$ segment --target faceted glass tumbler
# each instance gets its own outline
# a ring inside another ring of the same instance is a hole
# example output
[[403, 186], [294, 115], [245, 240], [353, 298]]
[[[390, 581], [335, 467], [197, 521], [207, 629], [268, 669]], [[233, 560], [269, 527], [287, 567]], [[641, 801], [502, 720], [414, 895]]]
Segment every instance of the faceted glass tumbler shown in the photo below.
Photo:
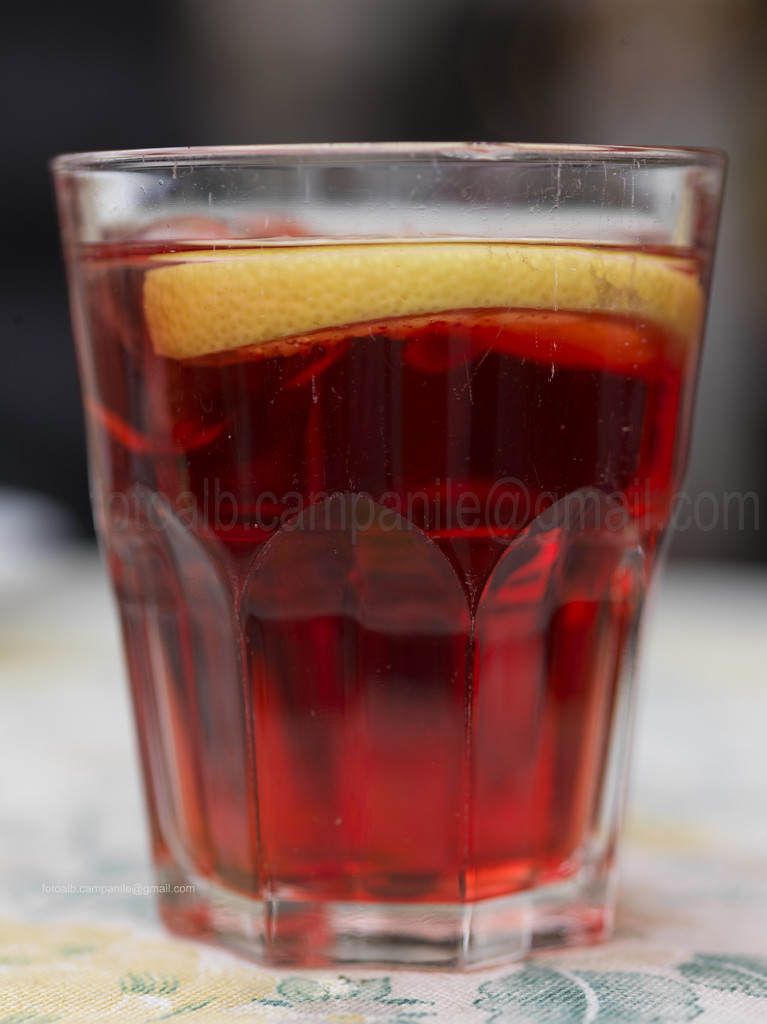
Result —
[[164, 920], [176, 932], [207, 937], [271, 964], [483, 966], [543, 946], [591, 941], [609, 934], [631, 727], [637, 628], [683, 476], [723, 169], [718, 153], [664, 149], [447, 144], [195, 149], [65, 155], [53, 162], [87, 424], [94, 514], [121, 619]]

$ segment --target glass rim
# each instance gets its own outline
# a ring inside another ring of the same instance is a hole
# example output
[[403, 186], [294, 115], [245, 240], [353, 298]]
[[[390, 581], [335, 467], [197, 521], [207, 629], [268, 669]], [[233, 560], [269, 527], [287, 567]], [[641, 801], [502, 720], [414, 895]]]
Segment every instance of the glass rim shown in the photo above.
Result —
[[343, 142], [335, 143], [195, 146], [74, 152], [58, 155], [49, 160], [53, 174], [70, 172], [135, 171], [146, 168], [172, 166], [244, 164], [259, 160], [274, 164], [327, 164], [338, 160], [371, 164], [407, 160], [491, 163], [522, 163], [560, 159], [562, 163], [599, 162], [663, 166], [713, 167], [723, 170], [728, 159], [723, 151], [715, 148], [495, 142], [381, 142], [365, 143]]

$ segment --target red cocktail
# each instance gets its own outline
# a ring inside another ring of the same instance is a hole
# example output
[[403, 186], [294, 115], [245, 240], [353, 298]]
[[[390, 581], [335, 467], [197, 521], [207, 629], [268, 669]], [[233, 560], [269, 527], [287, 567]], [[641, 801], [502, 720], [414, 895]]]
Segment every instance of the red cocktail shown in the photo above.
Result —
[[209, 931], [279, 961], [371, 958], [417, 960], [456, 962], [455, 940], [470, 908], [478, 921], [475, 960], [496, 956], [500, 937], [519, 934], [532, 893], [538, 918], [524, 942], [548, 942], [603, 933], [631, 702], [629, 685], [639, 611], [680, 476], [704, 304], [700, 261], [691, 249], [465, 240], [292, 240], [261, 242], [104, 242], [79, 248], [75, 273], [97, 522], [118, 598], [139, 728], [157, 863], [170, 881], [193, 881], [198, 896], [165, 899], [166, 918], [181, 931]]

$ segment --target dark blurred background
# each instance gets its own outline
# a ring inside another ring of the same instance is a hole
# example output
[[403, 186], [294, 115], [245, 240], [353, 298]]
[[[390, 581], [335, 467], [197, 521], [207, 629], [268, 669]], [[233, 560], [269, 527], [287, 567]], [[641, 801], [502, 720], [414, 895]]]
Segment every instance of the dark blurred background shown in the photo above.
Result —
[[[4, 235], [0, 281], [3, 366], [0, 379], [0, 506], [20, 508], [22, 516], [61, 536], [90, 536], [82, 420], [47, 160], [65, 151], [213, 144], [399, 140], [485, 140], [711, 146], [728, 151], [730, 166], [688, 482], [691, 493], [767, 495], [767, 402], [767, 187], [767, 4], [762, 0], [167, 0], [136, 0], [122, 7], [88, 0], [75, 5], [28, 3], [5, 13], [0, 45], [0, 95], [4, 98], [2, 184]], [[744, 523], [684, 530], [673, 542], [676, 556], [767, 560], [767, 530], [759, 528], [752, 500]]]

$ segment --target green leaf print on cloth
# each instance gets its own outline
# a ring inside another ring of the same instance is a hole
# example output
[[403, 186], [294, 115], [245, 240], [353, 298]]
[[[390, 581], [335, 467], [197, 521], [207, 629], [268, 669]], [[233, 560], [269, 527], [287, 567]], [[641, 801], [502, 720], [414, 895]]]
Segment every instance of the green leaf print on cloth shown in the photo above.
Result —
[[138, 974], [130, 972], [120, 979], [120, 987], [122, 992], [137, 993], [143, 995], [165, 995], [174, 993], [178, 987], [178, 979], [174, 977], [168, 978], [157, 978], [149, 972]]
[[[394, 1024], [409, 1024], [434, 1015], [431, 1001], [393, 996], [390, 977], [362, 979], [339, 978], [335, 981], [324, 983], [302, 976], [292, 976], [279, 983], [274, 997], [257, 997], [253, 1002], [270, 1006], [293, 1007], [309, 1003], [334, 1003], [334, 1010], [360, 1013], [376, 1011], [376, 1020], [385, 1020]], [[379, 1017], [383, 1007], [386, 1018]]]
[[721, 991], [738, 992], [754, 997], [767, 998], [767, 959], [752, 956], [703, 954], [699, 953], [690, 961], [679, 966], [678, 970], [691, 982]]
[[518, 972], [481, 984], [474, 1006], [491, 1014], [486, 1024], [614, 1024], [675, 1024], [692, 1020], [703, 1011], [691, 986], [674, 980], [647, 973], [582, 970], [575, 971], [551, 966], [528, 965]]

